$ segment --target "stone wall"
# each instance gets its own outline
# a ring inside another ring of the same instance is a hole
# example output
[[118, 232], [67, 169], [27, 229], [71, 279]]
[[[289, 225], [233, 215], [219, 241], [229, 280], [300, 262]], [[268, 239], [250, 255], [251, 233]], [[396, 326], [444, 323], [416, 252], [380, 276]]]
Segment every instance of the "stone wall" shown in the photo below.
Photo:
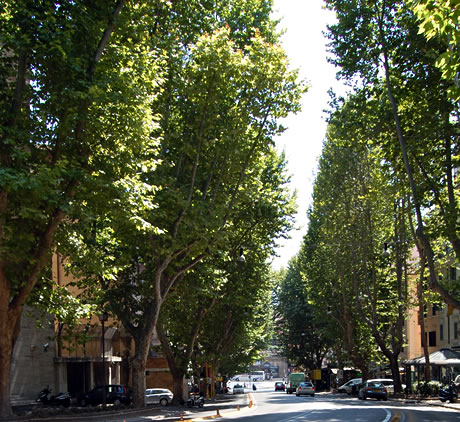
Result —
[[[11, 370], [10, 392], [13, 405], [18, 404], [26, 403], [36, 399], [39, 393], [44, 387], [49, 386], [55, 393], [60, 386], [57, 376], [54, 364], [55, 349], [53, 317], [49, 316], [44, 319], [41, 318], [39, 313], [31, 311], [30, 308], [25, 307], [23, 313], [21, 321], [21, 329], [20, 334], [14, 349]], [[37, 328], [37, 320], [40, 320], [42, 328]]]

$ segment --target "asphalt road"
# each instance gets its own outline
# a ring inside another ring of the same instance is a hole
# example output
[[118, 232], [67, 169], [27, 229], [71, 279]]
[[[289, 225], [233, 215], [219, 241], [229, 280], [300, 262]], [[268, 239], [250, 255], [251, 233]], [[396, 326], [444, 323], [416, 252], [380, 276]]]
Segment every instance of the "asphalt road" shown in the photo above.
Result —
[[252, 394], [254, 406], [250, 409], [238, 413], [224, 414], [222, 420], [237, 420], [241, 422], [300, 422], [304, 421], [315, 422], [325, 421], [336, 422], [433, 422], [460, 422], [460, 411], [439, 407], [429, 406], [417, 403], [408, 404], [392, 401], [387, 402], [372, 400], [361, 401], [356, 398], [340, 394], [317, 394], [313, 397], [300, 397], [282, 392], [266, 391], [257, 391]]
[[181, 420], [192, 422], [205, 421], [274, 422], [318, 422], [322, 421], [339, 422], [460, 422], [460, 404], [451, 405], [456, 409], [430, 405], [426, 403], [406, 402], [393, 400], [383, 401], [370, 400], [362, 401], [344, 394], [318, 393], [313, 397], [299, 397], [279, 391], [275, 392], [273, 382], [256, 383], [257, 390], [253, 391], [250, 384], [245, 390], [245, 394], [231, 395], [221, 395], [214, 400], [205, 402], [204, 409], [195, 407], [191, 409], [183, 406], [154, 406], [139, 410], [124, 410], [104, 413], [95, 411], [87, 414], [64, 415], [46, 419], [23, 418], [13, 419], [19, 422], [29, 421], [38, 422], [141, 422], [154, 421], [175, 422]]

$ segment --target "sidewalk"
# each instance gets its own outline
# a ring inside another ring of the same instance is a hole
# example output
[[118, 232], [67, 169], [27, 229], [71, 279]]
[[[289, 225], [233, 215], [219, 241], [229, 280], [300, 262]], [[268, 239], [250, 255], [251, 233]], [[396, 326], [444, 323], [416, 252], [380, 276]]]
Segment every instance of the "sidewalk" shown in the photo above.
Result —
[[80, 422], [142, 422], [160, 419], [166, 419], [179, 421], [182, 414], [183, 420], [190, 420], [196, 417], [202, 419], [213, 419], [220, 414], [248, 407], [251, 401], [248, 394], [231, 395], [231, 394], [217, 395], [215, 399], [205, 400], [204, 408], [181, 406], [151, 406], [141, 409], [131, 409], [109, 410], [103, 411], [99, 408], [92, 408], [93, 411], [78, 413], [72, 410], [72, 408], [60, 410], [56, 408], [56, 414], [51, 416], [45, 415], [41, 416], [30, 412], [23, 415], [10, 418], [8, 421], [13, 422], [69, 422], [73, 421]]
[[388, 400], [398, 401], [402, 403], [411, 404], [424, 404], [432, 406], [443, 407], [458, 410], [460, 411], [460, 401], [455, 402], [457, 403], [442, 402], [438, 399], [431, 397], [416, 397], [414, 396], [406, 398], [399, 398], [390, 396]]

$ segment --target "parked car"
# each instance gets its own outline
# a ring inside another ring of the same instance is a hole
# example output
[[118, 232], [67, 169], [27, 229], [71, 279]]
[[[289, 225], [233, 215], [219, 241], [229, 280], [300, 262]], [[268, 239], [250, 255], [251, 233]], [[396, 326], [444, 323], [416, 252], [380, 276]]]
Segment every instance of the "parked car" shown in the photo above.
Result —
[[232, 393], [235, 394], [239, 394], [244, 393], [244, 386], [240, 384], [234, 384], [232, 389]]
[[305, 395], [315, 396], [315, 388], [311, 382], [301, 382], [298, 386], [296, 390], [296, 396]]
[[343, 393], [351, 394], [353, 386], [357, 387], [358, 385], [362, 383], [362, 378], [354, 378], [345, 383], [338, 388], [338, 392], [340, 393], [344, 392]]
[[275, 391], [285, 391], [285, 383], [283, 382], [275, 382]]
[[150, 388], [146, 390], [146, 404], [159, 404], [163, 406], [170, 404], [173, 398], [173, 393], [169, 389], [159, 388]]
[[387, 400], [387, 390], [381, 382], [369, 380], [364, 383], [360, 385], [360, 388], [358, 394], [358, 398], [362, 400], [369, 398], [374, 398], [378, 400]]
[[[371, 379], [367, 381], [379, 382], [387, 389], [387, 393], [389, 394], [393, 394], [394, 392], [394, 380], [389, 378], [388, 379], [382, 378], [384, 379]], [[406, 386], [405, 384], [402, 384], [402, 388], [403, 392]]]
[[105, 387], [106, 404], [112, 404], [116, 406], [122, 404], [130, 404], [132, 400], [132, 397], [127, 388], [124, 385], [113, 384], [109, 385], [103, 386], [98, 386], [91, 390], [87, 392], [77, 395], [77, 403], [81, 406], [93, 405], [103, 404], [103, 399], [104, 389]]

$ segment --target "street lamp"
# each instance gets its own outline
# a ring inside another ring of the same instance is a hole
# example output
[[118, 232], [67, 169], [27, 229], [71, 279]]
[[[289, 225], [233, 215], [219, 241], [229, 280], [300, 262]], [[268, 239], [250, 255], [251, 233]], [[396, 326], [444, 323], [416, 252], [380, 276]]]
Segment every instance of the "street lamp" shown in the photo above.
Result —
[[104, 310], [104, 312], [98, 315], [98, 317], [101, 323], [101, 328], [102, 332], [101, 337], [102, 361], [103, 369], [103, 392], [102, 396], [103, 400], [103, 406], [105, 409], [106, 405], [106, 372], [105, 351], [105, 323], [108, 319], [108, 314]]

